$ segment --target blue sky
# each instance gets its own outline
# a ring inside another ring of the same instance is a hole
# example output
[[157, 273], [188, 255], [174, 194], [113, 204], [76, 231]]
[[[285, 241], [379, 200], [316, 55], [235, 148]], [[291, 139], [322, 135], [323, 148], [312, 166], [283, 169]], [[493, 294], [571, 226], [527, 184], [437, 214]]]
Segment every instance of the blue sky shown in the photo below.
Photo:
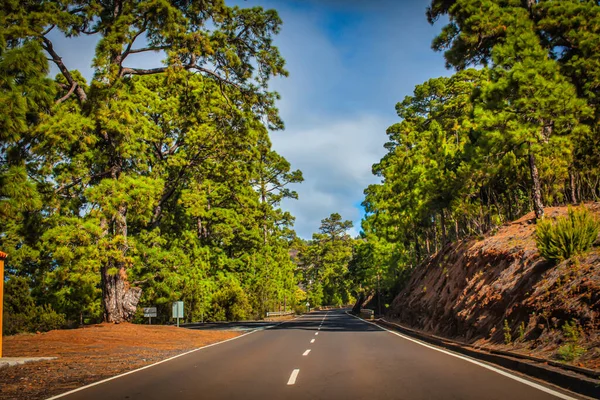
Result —
[[274, 148], [304, 173], [305, 181], [296, 187], [300, 199], [287, 201], [282, 205], [296, 216], [296, 230], [301, 237], [308, 238], [319, 229], [320, 221], [334, 211], [355, 222], [354, 235], [360, 230], [360, 220], [364, 213], [360, 204], [363, 199], [363, 190], [370, 184], [379, 181], [371, 173], [371, 166], [384, 155], [385, 129], [399, 120], [395, 113], [395, 104], [413, 91], [414, 86], [430, 78], [450, 74], [445, 68], [442, 54], [434, 52], [429, 46], [443, 24], [429, 25], [425, 16], [428, 0], [367, 0], [361, 1], [339, 0], [246, 0], [238, 3], [250, 6], [256, 5], [277, 9], [283, 21], [282, 31], [275, 41], [286, 60], [290, 76], [274, 82], [273, 86], [282, 96], [279, 107], [287, 129], [272, 134]]
[[[364, 188], [378, 180], [371, 173], [371, 166], [384, 155], [385, 129], [398, 120], [394, 108], [396, 103], [412, 93], [414, 86], [430, 78], [450, 74], [444, 67], [443, 55], [430, 49], [431, 41], [444, 24], [429, 25], [424, 14], [429, 0], [225, 0], [229, 4], [236, 4], [242, 7], [259, 6], [276, 9], [283, 21], [283, 27], [275, 42], [286, 61], [291, 76], [273, 81], [272, 88], [280, 93], [282, 98], [278, 105], [287, 129], [271, 134], [274, 149], [290, 161], [293, 168], [302, 170], [306, 181], [294, 187], [300, 199], [286, 201], [281, 205], [296, 217], [295, 229], [300, 237], [309, 238], [319, 229], [320, 220], [335, 212], [354, 222], [353, 235], [358, 233], [363, 212], [361, 205]], [[92, 58], [97, 38], [84, 37], [66, 41], [56, 36], [55, 45], [69, 69], [79, 69], [90, 78], [89, 62]], [[136, 64], [156, 65], [160, 63], [158, 54], [137, 55]]]

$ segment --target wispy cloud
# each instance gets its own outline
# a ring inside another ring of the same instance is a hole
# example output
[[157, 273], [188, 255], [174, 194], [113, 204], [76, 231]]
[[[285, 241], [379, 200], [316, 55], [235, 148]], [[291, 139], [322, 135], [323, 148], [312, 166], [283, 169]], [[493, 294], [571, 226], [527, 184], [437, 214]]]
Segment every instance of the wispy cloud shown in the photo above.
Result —
[[295, 187], [299, 194], [299, 200], [285, 202], [282, 206], [296, 216], [296, 230], [300, 237], [308, 238], [319, 229], [320, 220], [335, 212], [354, 222], [353, 234], [358, 233], [364, 212], [361, 206], [364, 188], [379, 180], [371, 174], [372, 164], [378, 162], [385, 152], [386, 128], [397, 120], [394, 108], [396, 102], [411, 94], [415, 85], [431, 77], [447, 73], [441, 56], [428, 49], [436, 30], [428, 25], [424, 15], [427, 2], [423, 0], [394, 2], [380, 0], [368, 2], [309, 1], [273, 2], [266, 1], [266, 5], [277, 8], [284, 22], [282, 31], [275, 41], [286, 60], [290, 74], [289, 78], [275, 80], [273, 87], [283, 95], [279, 107], [286, 126], [286, 131], [272, 133], [273, 147], [304, 173], [305, 182]]
[[356, 117], [342, 120], [324, 120], [312, 127], [302, 128], [291, 128], [283, 134], [273, 135], [274, 147], [291, 162], [294, 167], [303, 170], [305, 182], [295, 188], [299, 192], [300, 201], [286, 201], [283, 206], [296, 216], [296, 230], [301, 237], [310, 238], [313, 232], [317, 231], [321, 220], [334, 212], [340, 213], [343, 218], [352, 220], [355, 224], [354, 234], [358, 233], [362, 210], [355, 205], [363, 196], [363, 190], [368, 184], [376, 182], [376, 178], [371, 174], [371, 165], [382, 157], [384, 153], [382, 145], [386, 139], [385, 130], [389, 122], [377, 115], [357, 115]]

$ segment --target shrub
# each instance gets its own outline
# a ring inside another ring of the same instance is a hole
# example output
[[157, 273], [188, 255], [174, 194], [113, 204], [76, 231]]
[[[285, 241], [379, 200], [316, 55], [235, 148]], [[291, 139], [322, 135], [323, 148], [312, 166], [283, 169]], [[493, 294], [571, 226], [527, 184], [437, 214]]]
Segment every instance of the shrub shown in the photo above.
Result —
[[559, 348], [556, 355], [560, 359], [564, 361], [572, 361], [579, 357], [585, 353], [585, 349], [577, 344], [579, 340], [580, 336], [580, 330], [579, 326], [576, 321], [573, 320], [571, 323], [567, 322], [562, 326], [563, 335], [566, 339], [567, 343]]
[[593, 243], [599, 235], [600, 223], [586, 208], [582, 207], [577, 209], [569, 208], [567, 217], [558, 217], [555, 222], [548, 220], [543, 220], [538, 222], [536, 233], [536, 243], [541, 255], [549, 261], [558, 262], [583, 253], [590, 249]]
[[512, 341], [512, 339], [511, 330], [507, 320], [505, 318], [503, 328], [504, 338], [505, 344], [509, 345]]
[[585, 349], [578, 345], [574, 343], [567, 343], [559, 348], [557, 351], [557, 357], [561, 360], [569, 362], [576, 359], [585, 353]]
[[524, 324], [523, 320], [519, 326], [519, 340], [523, 341], [525, 337], [525, 322]]
[[32, 326], [35, 331], [46, 331], [51, 330], [60, 329], [65, 327], [67, 323], [64, 314], [58, 313], [48, 304], [36, 307], [37, 313], [36, 319], [34, 321]]
[[12, 277], [6, 281], [5, 286], [4, 312], [3, 317], [4, 321], [3, 328], [3, 334], [10, 335], [25, 332], [45, 331], [63, 328], [66, 324], [65, 315], [57, 313], [50, 305], [37, 306], [31, 294], [31, 290], [26, 279], [21, 277]]
[[251, 312], [249, 300], [245, 292], [236, 280], [231, 279], [227, 281], [223, 282], [223, 286], [213, 295], [213, 319], [218, 320], [237, 321], [247, 319]]
[[295, 314], [303, 314], [307, 312], [307, 308], [305, 304], [297, 304], [293, 307]]

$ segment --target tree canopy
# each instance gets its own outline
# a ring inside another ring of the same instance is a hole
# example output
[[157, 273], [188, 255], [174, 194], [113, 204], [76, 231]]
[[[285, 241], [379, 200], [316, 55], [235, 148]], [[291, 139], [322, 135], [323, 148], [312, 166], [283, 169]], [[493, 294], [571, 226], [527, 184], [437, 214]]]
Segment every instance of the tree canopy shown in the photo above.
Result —
[[[272, 41], [282, 23], [274, 9], [228, 7], [222, 0], [196, 1], [89, 1], [7, 1], [0, 11], [0, 46], [1, 116], [0, 213], [4, 224], [0, 238], [0, 246], [11, 253], [7, 267], [10, 279], [24, 279], [39, 304], [47, 304], [74, 322], [102, 319], [115, 322], [136, 318], [137, 305], [158, 305], [166, 319], [170, 301], [184, 300], [189, 319], [228, 319], [259, 316], [295, 295], [294, 266], [288, 255], [294, 217], [279, 209], [281, 199], [298, 197], [287, 184], [302, 182], [302, 175], [271, 148], [268, 131], [284, 128], [274, 104], [279, 95], [267, 87], [272, 76], [287, 76], [284, 61]], [[67, 41], [77, 36], [98, 36], [94, 59], [87, 60], [94, 73], [90, 82], [64, 62], [51, 39], [59, 35]], [[134, 54], [156, 53], [156, 67], [139, 67]], [[53, 79], [48, 76], [50, 61], [61, 72]]]

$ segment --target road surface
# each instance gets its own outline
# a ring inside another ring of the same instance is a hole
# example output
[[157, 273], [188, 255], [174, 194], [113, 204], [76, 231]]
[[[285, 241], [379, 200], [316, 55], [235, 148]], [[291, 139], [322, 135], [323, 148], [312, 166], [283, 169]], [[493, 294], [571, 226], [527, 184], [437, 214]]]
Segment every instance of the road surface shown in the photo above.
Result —
[[429, 399], [494, 399], [531, 400], [571, 398], [543, 387], [535, 387], [482, 366], [399, 336], [351, 316], [340, 310], [312, 313], [265, 330], [256, 331], [227, 342], [202, 349], [171, 360], [73, 393], [61, 398], [66, 400], [145, 399], [201, 400], [208, 399], [243, 399], [248, 400], [293, 399]]
[[245, 321], [241, 322], [224, 322], [202, 323], [192, 323], [180, 325], [183, 327], [188, 329], [201, 330], [221, 330], [244, 331], [260, 330], [265, 329], [269, 329], [279, 324], [279, 322], [275, 321]]

